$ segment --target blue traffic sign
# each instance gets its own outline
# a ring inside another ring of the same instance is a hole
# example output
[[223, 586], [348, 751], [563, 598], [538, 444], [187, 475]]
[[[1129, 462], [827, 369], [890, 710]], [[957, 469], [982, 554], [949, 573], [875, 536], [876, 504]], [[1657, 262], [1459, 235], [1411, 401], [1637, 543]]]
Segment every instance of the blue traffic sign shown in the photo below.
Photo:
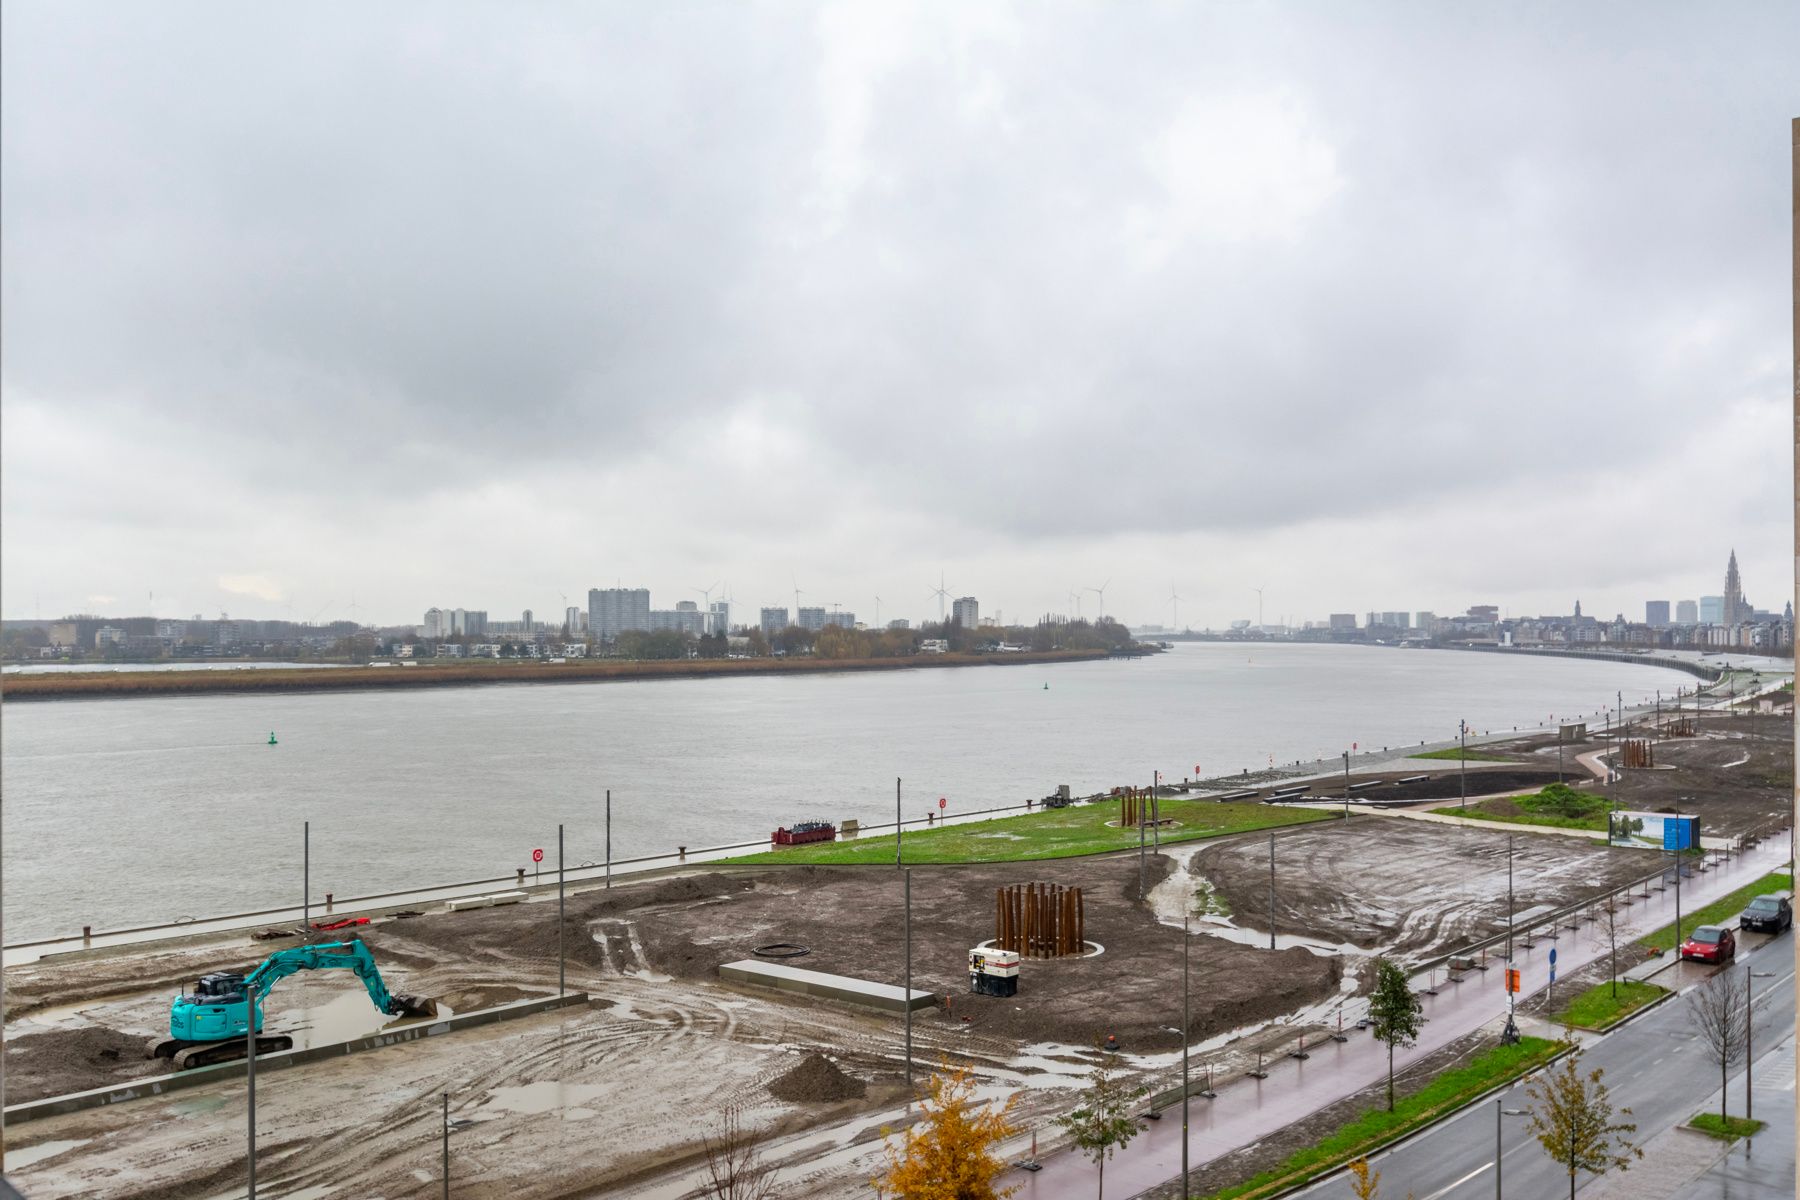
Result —
[[1557, 961], [1557, 950], [1553, 947], [1549, 951], [1548, 960], [1553, 968]]

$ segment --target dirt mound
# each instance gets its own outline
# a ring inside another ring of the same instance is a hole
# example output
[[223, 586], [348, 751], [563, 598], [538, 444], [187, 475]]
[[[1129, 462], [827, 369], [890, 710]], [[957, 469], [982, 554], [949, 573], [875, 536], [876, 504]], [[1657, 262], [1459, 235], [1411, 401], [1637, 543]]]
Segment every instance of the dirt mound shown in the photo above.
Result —
[[798, 1065], [767, 1085], [769, 1093], [777, 1099], [795, 1102], [822, 1102], [858, 1098], [865, 1094], [866, 1088], [863, 1082], [845, 1073], [823, 1054], [816, 1052], [810, 1054]]
[[167, 1062], [145, 1058], [147, 1038], [92, 1025], [25, 1035], [7, 1040], [8, 1101], [22, 1102], [105, 1085], [129, 1077], [169, 1070]]

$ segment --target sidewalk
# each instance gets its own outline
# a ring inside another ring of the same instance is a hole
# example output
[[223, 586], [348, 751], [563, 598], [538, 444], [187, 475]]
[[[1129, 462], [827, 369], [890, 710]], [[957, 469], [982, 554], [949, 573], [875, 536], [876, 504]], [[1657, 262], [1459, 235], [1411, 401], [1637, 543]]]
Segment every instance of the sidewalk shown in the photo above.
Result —
[[[1271, 1061], [1268, 1080], [1241, 1078], [1219, 1087], [1217, 1100], [1192, 1099], [1189, 1138], [1190, 1166], [1196, 1167], [1261, 1140], [1289, 1124], [1387, 1077], [1386, 1049], [1365, 1032], [1355, 1032], [1347, 1042], [1313, 1045], [1309, 1059]], [[1421, 996], [1427, 1022], [1417, 1045], [1396, 1051], [1395, 1067], [1398, 1071], [1505, 1014], [1504, 973], [1497, 959], [1493, 970], [1467, 973], [1459, 983], [1440, 984], [1438, 996]], [[1110, 1196], [1129, 1197], [1180, 1175], [1181, 1130], [1178, 1107], [1153, 1124], [1110, 1162], [1106, 1173]], [[1040, 1173], [1011, 1172], [1004, 1182], [1021, 1184], [1018, 1195], [1026, 1200], [1095, 1196], [1095, 1167], [1077, 1154], [1064, 1152], [1046, 1156]], [[1684, 910], [1710, 902], [1786, 863], [1786, 847], [1765, 844], [1683, 887]], [[1518, 947], [1515, 965], [1522, 971], [1524, 996], [1545, 988], [1549, 979], [1548, 951], [1558, 948], [1558, 977], [1567, 977], [1605, 952], [1594, 939], [1565, 933], [1558, 942], [1540, 938], [1534, 948]], [[1674, 921], [1673, 889], [1634, 904], [1621, 926], [1621, 937], [1635, 937]], [[1347, 1006], [1347, 1017], [1366, 1010], [1366, 1000]]]

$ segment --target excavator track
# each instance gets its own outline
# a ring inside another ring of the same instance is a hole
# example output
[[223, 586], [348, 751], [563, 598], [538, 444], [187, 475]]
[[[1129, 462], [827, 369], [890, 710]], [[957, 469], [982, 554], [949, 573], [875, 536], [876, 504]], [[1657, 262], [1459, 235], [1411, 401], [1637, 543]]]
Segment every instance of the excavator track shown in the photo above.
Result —
[[[164, 1041], [177, 1043], [165, 1053], [156, 1056], [171, 1058], [174, 1068], [179, 1071], [239, 1060], [245, 1058], [245, 1038], [234, 1038], [230, 1040], [190, 1044], [173, 1038]], [[294, 1043], [291, 1036], [262, 1034], [256, 1038], [257, 1056], [291, 1049]]]

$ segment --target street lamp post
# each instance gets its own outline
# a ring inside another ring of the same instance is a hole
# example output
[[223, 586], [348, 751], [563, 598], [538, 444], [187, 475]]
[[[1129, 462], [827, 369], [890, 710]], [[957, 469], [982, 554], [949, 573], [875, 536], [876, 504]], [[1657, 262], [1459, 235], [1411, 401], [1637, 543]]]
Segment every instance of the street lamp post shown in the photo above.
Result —
[[1350, 813], [1349, 807], [1350, 797], [1350, 751], [1343, 752], [1345, 776], [1344, 805], [1344, 818], [1348, 821]]
[[1466, 772], [1467, 768], [1466, 745], [1467, 724], [1465, 719], [1459, 721], [1460, 773], [1461, 807], [1466, 809], [1467, 793]]
[[247, 981], [245, 987], [245, 994], [247, 1009], [246, 1054], [247, 1104], [247, 1200], [255, 1200], [256, 1190], [256, 1126], [255, 1065], [257, 1034], [257, 1022], [256, 983]]
[[1189, 912], [1191, 901], [1184, 904], [1183, 931], [1183, 1011], [1182, 1034], [1183, 1043], [1182, 1066], [1182, 1200], [1188, 1200], [1189, 1194], [1189, 1069], [1190, 1013], [1189, 986]]
[[1269, 920], [1270, 927], [1269, 936], [1271, 950], [1276, 949], [1275, 898], [1275, 834], [1271, 832], [1269, 842]]

